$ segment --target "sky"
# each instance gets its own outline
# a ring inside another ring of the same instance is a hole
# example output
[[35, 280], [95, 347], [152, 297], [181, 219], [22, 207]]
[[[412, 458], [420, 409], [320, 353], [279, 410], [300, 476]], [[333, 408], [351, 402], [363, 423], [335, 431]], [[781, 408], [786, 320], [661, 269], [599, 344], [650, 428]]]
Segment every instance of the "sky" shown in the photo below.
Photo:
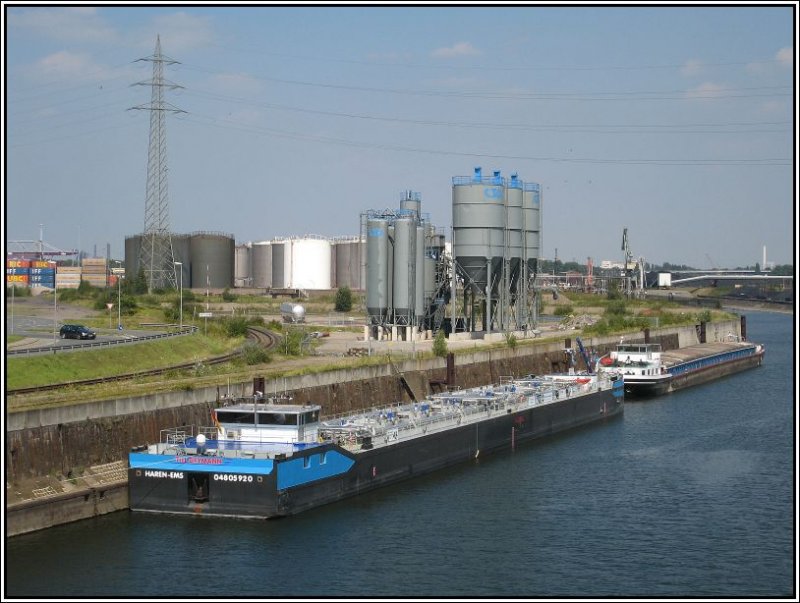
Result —
[[351, 236], [359, 233], [361, 215], [369, 209], [397, 209], [404, 190], [420, 193], [423, 213], [450, 240], [453, 177], [472, 175], [474, 167], [542, 185], [542, 257], [567, 261], [622, 261], [622, 233], [627, 228], [631, 254], [652, 264], [668, 262], [701, 268], [749, 266], [761, 261], [765, 244], [770, 263], [795, 263], [796, 151], [795, 95], [797, 3], [761, 5], [455, 5], [336, 6], [268, 5], [18, 5], [4, 1], [4, 221], [6, 241], [39, 240], [60, 249], [77, 249], [123, 259], [125, 237], [143, 232], [150, 122], [150, 97], [151, 61], [158, 35], [163, 55], [178, 62], [165, 66], [164, 79], [182, 87], [165, 89], [165, 101], [182, 113], [167, 113], [166, 124], [170, 227], [176, 234], [203, 231], [231, 233], [238, 244], [284, 236]]

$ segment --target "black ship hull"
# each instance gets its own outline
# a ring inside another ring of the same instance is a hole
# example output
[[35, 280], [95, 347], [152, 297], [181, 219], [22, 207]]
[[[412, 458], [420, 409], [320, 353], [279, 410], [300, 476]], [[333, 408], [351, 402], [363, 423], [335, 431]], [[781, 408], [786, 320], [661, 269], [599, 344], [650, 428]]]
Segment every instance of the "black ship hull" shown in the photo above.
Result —
[[[232, 475], [215, 473], [213, 466], [200, 465], [188, 466], [182, 471], [154, 471], [132, 466], [129, 470], [129, 502], [131, 510], [221, 516], [268, 518], [290, 515], [477, 458], [533, 440], [613, 417], [623, 412], [624, 403], [619, 389], [614, 388], [505, 414], [497, 414], [483, 420], [427, 433], [417, 437], [392, 443], [381, 443], [353, 452], [334, 444], [324, 444], [296, 452], [288, 458], [276, 460], [269, 470], [253, 461], [252, 471], [248, 471], [247, 460], [240, 461], [240, 472]], [[303, 482], [303, 467], [318, 467], [321, 462], [331, 466], [331, 476]]]

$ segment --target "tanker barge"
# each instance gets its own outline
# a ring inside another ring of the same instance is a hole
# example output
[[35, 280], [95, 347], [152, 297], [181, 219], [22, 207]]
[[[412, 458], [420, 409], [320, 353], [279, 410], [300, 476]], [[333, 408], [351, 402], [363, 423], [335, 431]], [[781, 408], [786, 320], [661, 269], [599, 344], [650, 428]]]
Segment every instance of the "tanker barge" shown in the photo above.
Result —
[[659, 344], [619, 344], [617, 348], [598, 361], [597, 372], [609, 371], [622, 374], [626, 396], [634, 397], [645, 397], [663, 394], [702, 383], [747, 369], [761, 365], [765, 352], [764, 345], [747, 342], [732, 341], [700, 344], [663, 352]]
[[433, 395], [420, 402], [413, 402], [322, 420], [320, 406], [267, 403], [253, 399], [232, 401], [212, 411], [213, 426], [203, 427], [185, 426], [162, 431], [160, 443], [132, 448], [129, 454], [129, 508], [134, 511], [254, 518], [270, 518], [290, 515], [466, 461], [525, 442], [622, 414], [624, 406], [623, 379], [609, 372], [598, 375], [553, 375], [501, 380], [500, 384]]

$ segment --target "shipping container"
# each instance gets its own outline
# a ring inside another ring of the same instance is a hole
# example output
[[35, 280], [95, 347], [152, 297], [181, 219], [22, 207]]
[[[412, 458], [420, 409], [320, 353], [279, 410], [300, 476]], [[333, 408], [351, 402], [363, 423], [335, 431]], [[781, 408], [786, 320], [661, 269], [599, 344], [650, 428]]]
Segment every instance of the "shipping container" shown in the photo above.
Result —
[[56, 270], [57, 274], [75, 274], [80, 275], [82, 271], [81, 267], [67, 266], [58, 266]]
[[53, 276], [55, 273], [55, 269], [51, 268], [33, 268], [33, 266], [30, 270], [30, 275], [48, 275]]
[[30, 260], [7, 260], [6, 265], [7, 268], [30, 268]]
[[56, 263], [52, 261], [36, 260], [30, 262], [30, 268], [49, 268], [53, 269], [56, 267]]
[[29, 277], [27, 274], [22, 274], [18, 275], [7, 275], [5, 280], [9, 283], [20, 283], [27, 284]]
[[9, 275], [27, 275], [31, 272], [29, 268], [6, 268], [6, 274]]

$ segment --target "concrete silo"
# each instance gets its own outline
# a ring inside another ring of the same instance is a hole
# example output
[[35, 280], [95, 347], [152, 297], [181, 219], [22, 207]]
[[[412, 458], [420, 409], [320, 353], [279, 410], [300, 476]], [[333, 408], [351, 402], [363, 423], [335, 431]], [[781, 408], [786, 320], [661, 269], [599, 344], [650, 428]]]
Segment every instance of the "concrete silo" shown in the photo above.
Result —
[[251, 251], [251, 269], [252, 287], [265, 289], [272, 287], [273, 271], [273, 251], [272, 244], [268, 241], [252, 242]]
[[460, 271], [465, 278], [467, 286], [474, 289], [476, 293], [485, 294], [487, 285], [491, 282], [493, 290], [497, 289], [504, 248], [505, 214], [504, 202], [505, 198], [504, 182], [497, 172], [494, 177], [486, 178], [482, 176], [481, 168], [477, 167], [472, 177], [453, 177], [453, 255]]
[[511, 293], [515, 293], [517, 289], [523, 253], [523, 232], [524, 228], [523, 205], [523, 184], [516, 174], [512, 174], [508, 182], [506, 190], [507, 232], [507, 252], [509, 272], [508, 277], [508, 288]]
[[415, 284], [414, 291], [415, 295], [414, 312], [416, 319], [416, 324], [420, 325], [424, 322], [425, 314], [425, 269], [425, 227], [417, 224], [416, 229], [415, 256]]
[[189, 235], [189, 255], [191, 263], [191, 288], [201, 288], [205, 287], [219, 289], [234, 287], [235, 241], [233, 235], [221, 233], [197, 232]]
[[537, 260], [541, 251], [541, 193], [539, 184], [532, 182], [525, 182], [523, 189], [523, 207], [524, 229], [525, 234], [524, 241], [524, 251], [527, 261], [528, 273], [532, 275], [537, 271]]
[[392, 306], [394, 310], [395, 323], [407, 325], [411, 324], [415, 306], [416, 262], [416, 220], [411, 217], [403, 217], [395, 220], [394, 225], [394, 246], [392, 293]]
[[366, 223], [366, 249], [368, 261], [366, 272], [366, 295], [367, 313], [372, 324], [380, 324], [386, 319], [389, 303], [388, 291], [389, 265], [389, 250], [388, 235], [389, 223], [387, 219], [379, 218], [369, 218]]

